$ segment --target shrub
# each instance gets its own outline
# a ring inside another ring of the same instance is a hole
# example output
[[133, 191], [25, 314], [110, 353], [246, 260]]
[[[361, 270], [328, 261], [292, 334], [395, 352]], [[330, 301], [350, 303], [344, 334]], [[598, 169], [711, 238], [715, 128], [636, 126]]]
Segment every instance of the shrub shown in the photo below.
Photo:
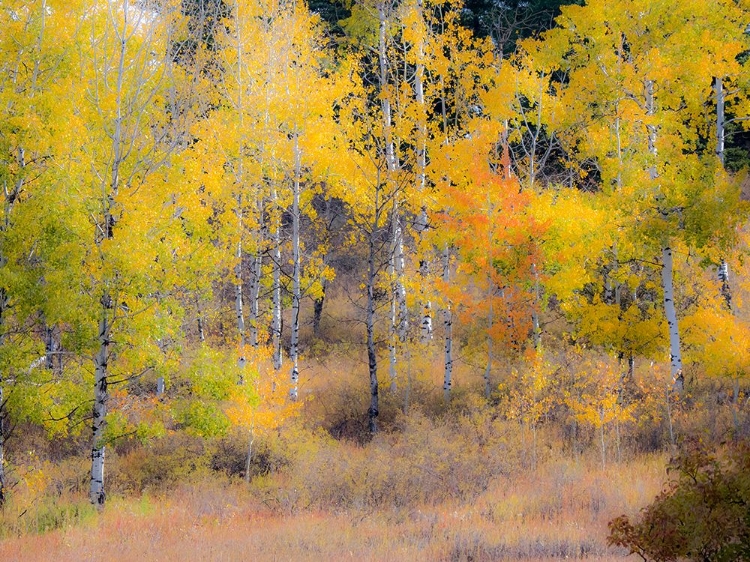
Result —
[[644, 559], [658, 562], [682, 559], [725, 562], [750, 559], [750, 447], [744, 446], [728, 452], [723, 462], [701, 446], [693, 445], [669, 463], [668, 472], [672, 475], [665, 489], [652, 504], [643, 509], [639, 521], [633, 522], [626, 516], [620, 516], [609, 523], [609, 543], [627, 548]]

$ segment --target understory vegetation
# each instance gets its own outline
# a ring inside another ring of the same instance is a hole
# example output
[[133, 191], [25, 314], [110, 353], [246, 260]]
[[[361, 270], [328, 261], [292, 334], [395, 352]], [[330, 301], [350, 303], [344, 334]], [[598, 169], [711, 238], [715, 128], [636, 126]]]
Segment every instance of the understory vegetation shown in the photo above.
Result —
[[[636, 370], [629, 397], [619, 399], [628, 416], [606, 416], [603, 426], [572, 401], [554, 401], [565, 385], [581, 388], [592, 360], [586, 353], [570, 358], [566, 372], [558, 370], [554, 388], [533, 390], [527, 378], [510, 376], [488, 402], [481, 395], [481, 378], [465, 365], [456, 369], [462, 388], [447, 406], [430, 375], [432, 361], [415, 362], [409, 410], [404, 414], [404, 391], [384, 396], [382, 431], [372, 437], [360, 412], [367, 395], [359, 390], [353, 363], [329, 355], [305, 365], [305, 386], [312, 389], [302, 409], [273, 430], [231, 431], [208, 438], [177, 424], [158, 437], [124, 437], [114, 442], [109, 453], [109, 507], [102, 514], [87, 500], [86, 438], [49, 439], [39, 428], [22, 427], [8, 444], [15, 463], [9, 475], [9, 497], [0, 518], [0, 555], [9, 560], [34, 545], [30, 560], [47, 560], [55, 551], [57, 560], [97, 559], [97, 551], [117, 548], [122, 560], [140, 560], [158, 547], [163, 560], [239, 560], [250, 554], [259, 560], [309, 560], [354, 558], [365, 560], [538, 560], [567, 558], [620, 559], [633, 549], [632, 531], [623, 533], [623, 513], [632, 519], [662, 491], [669, 457], [700, 442], [709, 449], [730, 452], [747, 438], [749, 427], [744, 388], [734, 402], [732, 384], [695, 384], [689, 394], [675, 398], [647, 364]], [[528, 405], [547, 404], [537, 417], [521, 416], [508, 407], [508, 396], [536, 391]], [[608, 538], [607, 524], [614, 525], [613, 538]], [[103, 532], [90, 535], [92, 525]]]
[[0, 0], [0, 558], [31, 560], [147, 560], [151, 552], [166, 560], [538, 560], [567, 558], [738, 561], [748, 558], [750, 362], [750, 0], [358, 0]]

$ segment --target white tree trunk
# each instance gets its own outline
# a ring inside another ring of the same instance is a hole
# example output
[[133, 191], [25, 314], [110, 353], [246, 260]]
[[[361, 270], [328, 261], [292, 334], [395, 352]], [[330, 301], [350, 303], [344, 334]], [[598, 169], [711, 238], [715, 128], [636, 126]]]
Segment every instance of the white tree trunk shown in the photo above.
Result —
[[[235, 310], [237, 318], [237, 324], [239, 340], [238, 360], [239, 376], [238, 384], [242, 385], [245, 381], [246, 351], [246, 334], [243, 307], [242, 282], [242, 242], [240, 238], [237, 244], [236, 256], [237, 262], [235, 269]], [[240, 237], [242, 228], [240, 220]]]
[[[670, 348], [670, 369], [674, 389], [679, 392], [683, 389], [684, 379], [682, 369], [681, 347], [679, 330], [674, 299], [673, 274], [673, 253], [667, 237], [665, 236], [666, 241], [663, 245], [662, 252], [662, 285], [665, 314], [668, 324]], [[656, 165], [656, 158], [657, 154], [656, 139], [657, 130], [654, 124], [647, 125], [649, 153], [653, 156], [653, 161], [649, 169], [650, 180], [655, 181], [659, 177]], [[655, 113], [654, 84], [653, 80], [647, 80], [645, 86], [645, 93], [647, 114], [652, 117]]]
[[110, 295], [106, 293], [102, 296], [101, 305], [101, 317], [99, 327], [99, 350], [94, 358], [95, 372], [94, 405], [92, 414], [92, 426], [93, 440], [91, 456], [90, 501], [101, 508], [105, 503], [104, 478], [105, 446], [103, 440], [106, 422], [108, 395], [108, 366], [111, 324], [109, 318], [109, 310], [112, 305]]
[[[368, 430], [373, 434], [377, 432], [377, 418], [379, 414], [379, 390], [377, 370], [377, 357], [374, 338], [375, 324], [375, 302], [374, 293], [376, 277], [376, 235], [378, 228], [378, 212], [373, 222], [373, 229], [369, 236], [368, 270], [366, 287], [367, 293], [366, 325], [367, 339], [368, 366], [370, 382], [370, 405], [368, 409]], [[376, 199], [376, 210], [379, 202]]]
[[[714, 87], [716, 99], [717, 114], [716, 123], [716, 153], [723, 167], [725, 163], [725, 97], [722, 80], [717, 77], [714, 82]], [[726, 261], [722, 259], [719, 267], [718, 276], [721, 286], [721, 291], [726, 303], [728, 309], [731, 311], [731, 303], [732, 297], [729, 282], [729, 276], [728, 265]]]
[[539, 277], [536, 264], [532, 263], [532, 272], [534, 276], [535, 304], [535, 308], [532, 314], [533, 336], [533, 342], [535, 350], [539, 351], [541, 347], [541, 332], [539, 316], [539, 312], [541, 309], [541, 299]]
[[397, 390], [397, 302], [395, 283], [395, 269], [393, 256], [391, 256], [389, 268], [389, 272], [393, 281], [393, 286], [391, 296], [390, 317], [391, 323], [390, 325], [388, 346], [389, 350], [389, 368], [390, 390], [394, 394]]
[[254, 349], [258, 348], [260, 341], [259, 327], [260, 323], [259, 304], [262, 275], [262, 263], [263, 259], [262, 244], [264, 240], [266, 230], [263, 225], [263, 205], [262, 200], [259, 196], [257, 203], [257, 211], [260, 224], [256, 232], [256, 248], [253, 257], [253, 264], [251, 269], [249, 327], [250, 337], [249, 335], [250, 344]]
[[249, 339], [251, 347], [258, 348], [260, 339], [259, 334], [259, 301], [261, 284], [262, 268], [262, 254], [259, 248], [253, 258], [252, 278], [250, 286], [250, 314], [249, 331], [250, 335]]
[[[92, 414], [92, 447], [91, 460], [90, 499], [93, 504], [103, 508], [105, 502], [104, 479], [105, 446], [103, 440], [106, 421], [108, 396], [108, 368], [110, 337], [114, 315], [110, 318], [110, 311], [114, 305], [112, 297], [107, 289], [102, 292], [98, 338], [99, 349], [94, 358], [95, 375], [94, 402]], [[96, 244], [101, 248], [101, 241], [113, 238], [115, 220], [112, 214], [112, 205], [119, 191], [120, 170], [123, 160], [123, 118], [124, 102], [123, 98], [127, 39], [129, 33], [129, 1], [125, 0], [123, 7], [124, 17], [121, 30], [117, 30], [119, 44], [115, 91], [115, 107], [116, 113], [112, 135], [112, 156], [109, 185], [102, 188], [103, 225]], [[105, 255], [100, 252], [103, 261]]]
[[[281, 371], [283, 358], [282, 353], [282, 312], [281, 289], [281, 250], [280, 217], [274, 227], [273, 236], [273, 276], [272, 299], [272, 323], [271, 327], [273, 352], [273, 362], [275, 371]], [[274, 190], [273, 198], [276, 200], [276, 195]]]
[[381, 95], [381, 108], [383, 123], [386, 169], [386, 184], [388, 192], [393, 194], [393, 207], [391, 215], [391, 240], [389, 262], [389, 272], [392, 280], [391, 293], [391, 325], [389, 341], [389, 369], [391, 390], [396, 391], [398, 339], [405, 340], [408, 327], [408, 313], [406, 309], [405, 290], [402, 279], [403, 271], [403, 246], [399, 215], [400, 211], [395, 175], [398, 167], [393, 136], [391, 102], [387, 92], [389, 72], [387, 54], [387, 37], [389, 22], [386, 3], [381, 1], [378, 5], [379, 23], [379, 42], [378, 51], [379, 73], [379, 84]]
[[674, 300], [673, 281], [673, 257], [671, 248], [667, 247], [663, 249], [662, 265], [662, 285], [664, 297], [664, 305], [669, 331], [671, 373], [673, 380], [673, 385], [676, 390], [681, 391], [683, 386], [682, 364], [680, 338], [677, 318]]
[[299, 375], [298, 358], [299, 324], [301, 291], [300, 234], [300, 188], [301, 166], [301, 155], [297, 133], [294, 135], [294, 151], [295, 165], [293, 188], [292, 221], [293, 225], [292, 234], [293, 268], [292, 322], [291, 333], [290, 358], [292, 363], [290, 397], [293, 401], [298, 398], [298, 385]]
[[[0, 508], [5, 504], [6, 498], [6, 479], [4, 454], [5, 450], [4, 446], [5, 440], [5, 406], [4, 379], [2, 371], [0, 371]], [[5, 342], [4, 323], [5, 315], [8, 305], [8, 299], [5, 289], [0, 289], [0, 348]], [[6, 264], [5, 258], [0, 254], [0, 267]]]
[[714, 82], [714, 87], [716, 99], [717, 114], [716, 123], [716, 138], [717, 142], [716, 149], [716, 154], [723, 166], [725, 162], [725, 97], [722, 80], [720, 78], [716, 78]]
[[392, 279], [391, 312], [391, 326], [389, 344], [390, 365], [389, 369], [390, 379], [390, 390], [394, 393], [397, 389], [397, 368], [397, 354], [399, 343], [403, 345], [406, 341], [408, 333], [408, 311], [406, 305], [406, 293], [403, 281], [404, 264], [402, 232], [398, 210], [395, 206], [391, 217], [392, 235], [389, 265], [389, 273]]
[[197, 324], [199, 340], [201, 343], [205, 342], [205, 333], [203, 315], [201, 308], [200, 301], [200, 297], [196, 295]]
[[[424, 94], [424, 78], [425, 66], [423, 62], [425, 46], [420, 34], [420, 39], [417, 45], [417, 61], [414, 82], [415, 96], [419, 109], [418, 134], [416, 152], [417, 169], [416, 180], [418, 193], [423, 193], [426, 186], [426, 165], [428, 132], [427, 127], [426, 106]], [[432, 306], [430, 300], [423, 298], [422, 315], [420, 326], [420, 336], [423, 343], [429, 342], [433, 338], [432, 315]], [[429, 221], [426, 207], [422, 207], [416, 227], [420, 235], [427, 229]], [[429, 269], [429, 261], [425, 255], [420, 263], [420, 274], [422, 278], [422, 286], [420, 293], [424, 294], [424, 285], [427, 281]], [[418, 20], [421, 24], [423, 20], [423, 0], [417, 0]]]
[[[4, 451], [5, 423], [4, 406], [0, 410], [0, 509], [4, 506], [6, 499], [6, 485], [5, 462], [4, 457], [5, 449]], [[0, 405], [4, 404], [4, 388], [2, 376], [0, 376]]]
[[[452, 325], [453, 319], [450, 304], [446, 301], [443, 311], [444, 337], [445, 342], [444, 347], [444, 385], [443, 383], [444, 397], [446, 402], [450, 401], [452, 387], [453, 359], [453, 342]], [[450, 280], [450, 251], [448, 245], [446, 245], [443, 254], [443, 281], [447, 284]]]

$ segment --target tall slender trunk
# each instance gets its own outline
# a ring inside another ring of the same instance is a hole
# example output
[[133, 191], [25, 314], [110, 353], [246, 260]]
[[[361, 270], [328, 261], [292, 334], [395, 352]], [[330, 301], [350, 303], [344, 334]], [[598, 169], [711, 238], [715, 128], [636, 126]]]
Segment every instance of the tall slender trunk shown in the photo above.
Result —
[[429, 266], [429, 262], [425, 256], [420, 262], [419, 271], [421, 279], [420, 288], [420, 293], [423, 297], [422, 314], [420, 325], [420, 338], [423, 343], [427, 343], [433, 339], [432, 304], [428, 298], [424, 298], [425, 286], [428, 281]]
[[290, 397], [293, 401], [298, 398], [298, 383], [299, 377], [298, 358], [299, 324], [301, 291], [300, 236], [300, 189], [301, 167], [301, 153], [299, 145], [299, 135], [295, 131], [294, 138], [294, 157], [295, 161], [294, 170], [292, 216], [293, 287], [292, 302], [292, 317], [290, 359], [292, 363]]
[[200, 297], [196, 295], [197, 324], [199, 340], [201, 343], [205, 342], [205, 329], [202, 310], [201, 309], [200, 301]]
[[731, 288], [729, 282], [729, 275], [728, 264], [726, 260], [722, 259], [719, 266], [717, 275], [721, 285], [721, 293], [725, 301], [726, 307], [730, 312], [732, 309], [732, 297]]
[[106, 422], [108, 396], [108, 367], [111, 325], [109, 316], [112, 305], [111, 296], [105, 291], [102, 296], [98, 339], [99, 343], [99, 349], [94, 359], [95, 373], [94, 404], [93, 408], [92, 423], [93, 442], [91, 454], [92, 463], [90, 485], [90, 499], [93, 504], [102, 507], [105, 502], [104, 479], [105, 447], [103, 439]]
[[[370, 385], [370, 405], [368, 411], [368, 423], [369, 431], [373, 434], [377, 432], [377, 418], [379, 414], [379, 396], [377, 366], [377, 359], [374, 336], [375, 324], [375, 302], [374, 293], [376, 277], [376, 235], [378, 228], [378, 216], [377, 211], [373, 224], [373, 229], [369, 236], [368, 270], [367, 277], [367, 297], [366, 320], [368, 362]], [[376, 200], [376, 209], [378, 202]]]
[[[722, 78], [715, 78], [714, 85], [717, 115], [716, 120], [716, 154], [723, 168], [725, 162], [725, 96], [723, 86]], [[731, 302], [732, 298], [729, 282], [729, 274], [727, 261], [722, 259], [719, 267], [718, 276], [721, 286], [721, 293], [725, 300], [728, 310], [732, 310]]]
[[[272, 299], [272, 326], [271, 324], [274, 369], [278, 373], [282, 367], [283, 356], [282, 353], [282, 312], [281, 289], [281, 249], [280, 216], [274, 226], [272, 237], [273, 249], [273, 276]], [[273, 196], [274, 201], [278, 200], [274, 189]]]
[[[419, 110], [417, 131], [418, 135], [416, 143], [416, 185], [418, 193], [423, 193], [426, 187], [427, 140], [428, 138], [426, 106], [424, 92], [424, 80], [425, 66], [423, 61], [425, 54], [425, 47], [421, 32], [417, 47], [417, 62], [415, 71], [414, 84], [415, 96]], [[422, 298], [422, 317], [420, 323], [420, 338], [423, 343], [429, 342], [433, 338], [432, 315], [432, 305], [429, 299], [424, 298], [424, 286], [427, 281], [429, 269], [429, 261], [426, 255], [422, 255], [419, 271], [422, 280], [420, 291]], [[427, 229], [429, 221], [426, 207], [422, 206], [417, 225], [417, 229], [420, 235]], [[417, 0], [418, 20], [421, 26], [423, 19], [423, 0]]]
[[[716, 100], [716, 154], [723, 168], [725, 164], [725, 96], [722, 79], [717, 77], [714, 82], [714, 88]], [[721, 259], [717, 274], [719, 282], [721, 283], [721, 293], [725, 301], [727, 309], [732, 313], [732, 296], [731, 287], [729, 283], [729, 271], [728, 264], [725, 259]], [[735, 373], [733, 384], [733, 406], [732, 411], [734, 427], [734, 440], [739, 439], [740, 433], [739, 406], [739, 379]]]
[[394, 393], [397, 389], [396, 381], [397, 377], [397, 352], [399, 344], [403, 346], [406, 341], [408, 333], [408, 312], [406, 306], [406, 297], [405, 288], [402, 280], [404, 268], [402, 233], [398, 208], [394, 205], [391, 220], [391, 243], [389, 265], [389, 273], [392, 279], [391, 312], [391, 326], [389, 342], [390, 365], [389, 369], [390, 377], [390, 390]]
[[673, 279], [673, 257], [671, 248], [666, 247], [663, 249], [662, 264], [662, 285], [664, 296], [664, 302], [665, 312], [669, 329], [671, 375], [672, 375], [674, 389], [678, 391], [682, 390], [684, 381], [682, 371], [682, 364], [680, 338], [675, 306], [674, 302]]
[[[444, 337], [445, 342], [444, 347], [444, 382], [443, 386], [444, 394], [444, 398], [446, 402], [450, 401], [452, 387], [453, 361], [453, 332], [452, 328], [453, 318], [450, 303], [446, 302], [443, 311]], [[443, 254], [443, 282], [447, 285], [450, 280], [450, 250], [448, 245], [446, 245]]]
[[389, 273], [392, 279], [392, 287], [390, 303], [390, 324], [388, 345], [389, 353], [389, 368], [390, 390], [394, 394], [397, 390], [397, 301], [395, 285], [395, 276], [394, 257], [391, 255], [389, 267]]
[[[679, 330], [674, 299], [673, 272], [673, 252], [670, 246], [668, 234], [665, 234], [662, 249], [662, 285], [665, 314], [668, 325], [670, 346], [670, 370], [672, 378], [673, 389], [679, 392], [683, 389], [684, 380], [682, 368], [681, 348]], [[657, 150], [656, 142], [657, 130], [655, 125], [649, 123], [647, 127], [648, 139], [648, 149], [653, 158], [649, 171], [650, 179], [654, 182], [659, 178], [656, 164]], [[654, 80], [647, 80], [645, 86], [645, 95], [647, 115], [651, 116], [655, 115]], [[661, 211], [664, 216], [669, 211]]]
[[3, 377], [0, 374], [0, 508], [2, 508], [6, 501], [6, 488], [5, 459], [5, 409], [4, 405], [5, 403]]
[[[238, 238], [236, 256], [237, 263], [235, 267], [235, 303], [239, 340], [238, 367], [239, 371], [238, 382], [241, 386], [245, 382], [246, 348], [246, 335], [242, 291], [243, 281], [242, 270], [243, 248], [242, 244], [244, 231], [243, 216], [243, 207], [242, 190], [236, 196], [237, 202]], [[235, 14], [236, 19], [237, 41], [237, 57], [236, 82], [240, 86], [237, 91], [237, 112], [239, 120], [240, 142], [240, 155], [244, 149], [245, 134], [244, 115], [244, 82], [242, 78], [243, 68], [243, 57], [242, 40], [239, 9]], [[237, 173], [237, 185], [242, 189], [245, 185], [243, 160], [240, 156]]]
[[[238, 361], [239, 375], [238, 384], [242, 385], [245, 381], [246, 351], [246, 335], [243, 305], [242, 282], [242, 243], [241, 238], [237, 244], [236, 256], [237, 262], [235, 269], [235, 310], [237, 318], [237, 324], [239, 340]], [[241, 237], [242, 223], [240, 218], [240, 237]], [[238, 210], [238, 216], [241, 216], [241, 211]]]
[[388, 192], [393, 194], [393, 206], [391, 214], [391, 241], [389, 261], [389, 272], [392, 280], [391, 291], [391, 327], [389, 340], [390, 372], [391, 389], [395, 391], [396, 387], [397, 343], [399, 339], [405, 340], [408, 327], [408, 313], [406, 309], [405, 290], [402, 278], [403, 272], [403, 252], [402, 231], [400, 225], [400, 206], [395, 177], [398, 166], [393, 135], [391, 101], [387, 91], [389, 83], [389, 74], [387, 54], [387, 37], [389, 21], [385, 3], [381, 1], [378, 5], [379, 23], [379, 43], [378, 47], [379, 79], [385, 150], [386, 173], [385, 180]]
[[[111, 331], [115, 313], [109, 314], [114, 306], [113, 297], [105, 283], [100, 302], [100, 317], [98, 335], [99, 348], [94, 358], [95, 375], [94, 400], [92, 415], [92, 439], [90, 493], [90, 499], [93, 504], [103, 508], [105, 501], [104, 478], [105, 448], [103, 435], [106, 424], [108, 393], [108, 365], [111, 341]], [[106, 261], [106, 256], [101, 250], [101, 245], [104, 240], [113, 238], [115, 222], [112, 209], [119, 191], [120, 171], [124, 156], [123, 121], [123, 99], [126, 51], [129, 21], [129, 1], [125, 0], [123, 7], [123, 19], [122, 28], [119, 32], [119, 45], [115, 92], [115, 109], [116, 113], [112, 135], [112, 159], [109, 184], [102, 187], [102, 211], [103, 224], [97, 240], [102, 262]]]
[[[4, 373], [0, 370], [0, 507], [4, 506], [6, 499], [6, 491], [5, 456], [5, 424], [6, 414], [4, 384]], [[0, 289], [0, 347], [4, 346], [5, 340], [4, 323], [5, 319], [5, 315], [8, 305], [8, 298], [5, 289]], [[0, 254], [0, 266], [4, 266], [6, 262], [3, 256]]]
[[534, 277], [534, 289], [535, 307], [532, 316], [533, 344], [536, 351], [540, 351], [541, 347], [541, 332], [539, 314], [541, 307], [541, 300], [539, 276], [536, 263], [532, 263], [532, 273]]
[[[260, 339], [259, 332], [259, 324], [260, 320], [259, 309], [259, 303], [262, 274], [262, 264], [263, 256], [261, 248], [261, 243], [264, 236], [265, 230], [262, 225], [257, 231], [257, 238], [256, 249], [252, 260], [250, 290], [249, 335], [249, 340], [250, 344], [254, 349], [258, 348]], [[263, 205], [259, 201], [258, 206], [259, 220], [263, 221]]]
[[717, 114], [716, 123], [716, 153], [723, 167], [725, 163], [725, 97], [722, 79], [717, 77], [714, 81], [714, 87], [716, 99]]

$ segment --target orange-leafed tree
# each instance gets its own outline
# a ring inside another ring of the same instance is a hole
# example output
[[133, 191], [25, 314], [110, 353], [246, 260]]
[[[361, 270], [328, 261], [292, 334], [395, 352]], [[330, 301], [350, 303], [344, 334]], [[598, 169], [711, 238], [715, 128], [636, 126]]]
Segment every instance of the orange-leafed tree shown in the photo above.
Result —
[[485, 392], [488, 397], [493, 387], [491, 377], [496, 354], [514, 355], [525, 348], [532, 330], [532, 318], [539, 305], [536, 295], [538, 278], [535, 271], [535, 264], [541, 264], [539, 245], [545, 226], [530, 213], [533, 192], [522, 189], [517, 179], [511, 173], [507, 144], [503, 144], [491, 125], [474, 131], [470, 138], [457, 141], [442, 157], [452, 171], [451, 178], [440, 185], [447, 209], [440, 215], [440, 232], [456, 250], [458, 278], [443, 287], [444, 294], [460, 308], [462, 315], [475, 321], [481, 317], [485, 326], [486, 342]]

